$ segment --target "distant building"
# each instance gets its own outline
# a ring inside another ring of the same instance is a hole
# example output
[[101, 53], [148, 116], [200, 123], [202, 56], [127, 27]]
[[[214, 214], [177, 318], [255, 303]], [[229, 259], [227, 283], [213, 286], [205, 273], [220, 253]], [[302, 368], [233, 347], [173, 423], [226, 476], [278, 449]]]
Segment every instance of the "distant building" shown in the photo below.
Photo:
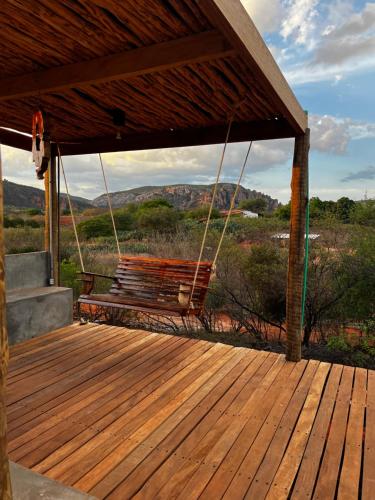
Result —
[[[271, 237], [274, 239], [284, 240], [289, 239], [290, 236], [289, 233], [279, 233], [275, 234]], [[316, 234], [312, 233], [313, 234], [309, 234], [309, 240], [314, 240], [319, 238], [320, 236], [320, 234]], [[306, 235], [305, 236], [306, 238]]]
[[[258, 218], [258, 214], [255, 213], [248, 210], [237, 209], [233, 209], [231, 213], [232, 216], [241, 216], [247, 218]], [[220, 216], [224, 218], [227, 217], [227, 216], [229, 212], [228, 210], [221, 210], [220, 212]]]

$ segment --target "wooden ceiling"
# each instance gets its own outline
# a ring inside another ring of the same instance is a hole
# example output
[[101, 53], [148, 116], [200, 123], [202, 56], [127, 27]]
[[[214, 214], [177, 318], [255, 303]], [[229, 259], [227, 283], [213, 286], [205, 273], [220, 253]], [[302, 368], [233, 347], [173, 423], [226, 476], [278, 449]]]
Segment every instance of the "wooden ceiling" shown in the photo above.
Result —
[[[231, 141], [297, 136], [305, 132], [308, 120], [239, 0], [53, 0], [3, 0], [0, 24], [0, 126], [30, 134], [32, 113], [41, 106], [46, 111], [51, 139], [59, 143], [63, 154], [71, 154], [205, 144], [223, 142], [228, 122], [236, 108]], [[0, 140], [5, 144], [30, 149], [31, 138], [0, 129]], [[125, 111], [126, 123], [120, 127], [114, 126], [112, 114], [114, 107]], [[115, 139], [119, 131], [122, 139]]]

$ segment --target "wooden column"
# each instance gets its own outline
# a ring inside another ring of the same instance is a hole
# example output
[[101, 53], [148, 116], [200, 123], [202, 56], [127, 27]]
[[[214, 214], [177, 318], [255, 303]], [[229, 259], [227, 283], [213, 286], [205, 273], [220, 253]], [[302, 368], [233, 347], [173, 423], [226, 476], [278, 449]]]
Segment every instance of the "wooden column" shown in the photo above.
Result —
[[49, 252], [50, 274], [50, 284], [58, 285], [59, 278], [58, 267], [58, 209], [57, 180], [56, 157], [52, 156], [48, 169], [45, 174], [45, 234], [44, 232], [45, 250]]
[[58, 226], [59, 222], [58, 218], [58, 205], [57, 182], [57, 165], [56, 156], [52, 156], [50, 166], [50, 190], [51, 230], [51, 250], [50, 248], [51, 256], [51, 277], [53, 278], [55, 286], [58, 286], [59, 278], [58, 265], [59, 267], [58, 256]]
[[45, 212], [44, 221], [44, 247], [45, 251], [50, 252], [50, 173], [49, 169], [45, 172], [44, 177], [45, 199], [44, 214]]
[[9, 354], [8, 347], [8, 343], [6, 321], [5, 277], [4, 241], [3, 222], [3, 187], [1, 163], [1, 146], [0, 149], [0, 500], [10, 500], [12, 497], [8, 457], [7, 452], [7, 425], [5, 401], [5, 396], [6, 380]]
[[306, 216], [308, 185], [308, 160], [310, 132], [308, 128], [304, 135], [296, 137], [293, 163], [291, 189], [291, 204], [290, 237], [287, 292], [286, 316], [287, 338], [287, 342], [286, 357], [288, 361], [300, 361], [301, 357], [302, 319], [302, 304], [303, 282], [305, 247]]

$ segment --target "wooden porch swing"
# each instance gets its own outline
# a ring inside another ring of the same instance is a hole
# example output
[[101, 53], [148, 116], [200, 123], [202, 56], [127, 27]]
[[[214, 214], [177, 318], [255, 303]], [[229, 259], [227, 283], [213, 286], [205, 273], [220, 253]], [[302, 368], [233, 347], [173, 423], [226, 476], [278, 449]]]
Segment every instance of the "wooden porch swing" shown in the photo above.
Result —
[[[235, 111], [229, 122], [225, 141], [218, 168], [208, 215], [197, 261], [176, 259], [122, 255], [118, 237], [102, 158], [99, 152], [99, 157], [119, 259], [116, 271], [114, 276], [85, 271], [80, 242], [76, 226], [74, 213], [59, 147], [58, 154], [63, 174], [81, 266], [81, 280], [83, 284], [78, 301], [78, 313], [80, 310], [80, 304], [85, 304], [111, 308], [132, 310], [162, 316], [178, 316], [182, 318], [189, 316], [199, 316], [203, 313], [205, 299], [209, 288], [209, 284], [215, 273], [217, 261], [224, 237], [235, 203], [252, 145], [251, 140], [244, 160], [216, 252], [213, 261], [203, 261], [202, 259], [215, 200]], [[103, 278], [112, 281], [108, 292], [104, 294], [95, 293], [96, 278]]]

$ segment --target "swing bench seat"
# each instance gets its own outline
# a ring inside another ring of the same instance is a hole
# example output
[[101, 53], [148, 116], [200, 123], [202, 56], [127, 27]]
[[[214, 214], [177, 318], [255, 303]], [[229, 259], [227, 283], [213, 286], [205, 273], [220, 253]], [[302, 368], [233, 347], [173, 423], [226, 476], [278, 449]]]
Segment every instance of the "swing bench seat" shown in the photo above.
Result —
[[[78, 300], [78, 305], [85, 304], [122, 309], [126, 309], [150, 314], [170, 316], [199, 316], [203, 310], [205, 298], [208, 290], [212, 266], [211, 262], [197, 262], [186, 260], [153, 258], [145, 257], [123, 256], [120, 260], [114, 276], [109, 276], [101, 274], [86, 272], [81, 272], [83, 285], [82, 293]], [[113, 280], [108, 293], [102, 294], [93, 293], [94, 291], [96, 278], [103, 278]], [[198, 270], [196, 282], [192, 297], [191, 293], [197, 266]]]

